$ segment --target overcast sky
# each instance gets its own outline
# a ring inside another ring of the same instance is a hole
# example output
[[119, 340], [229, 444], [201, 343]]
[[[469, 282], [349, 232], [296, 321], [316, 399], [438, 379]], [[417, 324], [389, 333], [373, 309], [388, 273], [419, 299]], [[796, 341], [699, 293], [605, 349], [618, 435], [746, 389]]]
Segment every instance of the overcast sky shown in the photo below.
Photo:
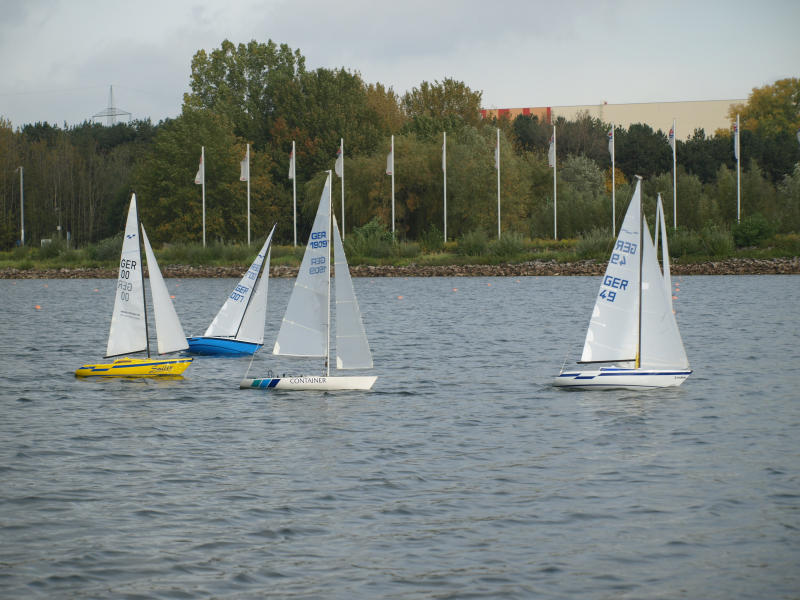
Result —
[[150, 118], [154, 122], [180, 114], [183, 93], [188, 91], [191, 58], [199, 49], [214, 50], [226, 38], [236, 43], [276, 41], [302, 51], [308, 69], [342, 67], [359, 72], [367, 82], [379, 82], [402, 94], [423, 82], [454, 78], [483, 93], [484, 108], [747, 98], [752, 89], [786, 77], [800, 77], [800, 0], [657, 1], [645, 0], [592, 1], [354, 0], [132, 0], [0, 0], [0, 114], [16, 127], [44, 120], [60, 126], [78, 124], [107, 108], [110, 84], [114, 88], [115, 107], [130, 112], [134, 119]]

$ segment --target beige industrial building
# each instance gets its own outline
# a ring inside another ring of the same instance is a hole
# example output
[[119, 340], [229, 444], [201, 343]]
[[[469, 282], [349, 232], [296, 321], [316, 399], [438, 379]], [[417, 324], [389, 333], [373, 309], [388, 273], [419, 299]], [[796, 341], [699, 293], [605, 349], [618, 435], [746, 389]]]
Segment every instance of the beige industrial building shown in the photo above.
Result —
[[608, 104], [540, 107], [485, 109], [481, 111], [483, 118], [504, 117], [512, 120], [519, 115], [536, 115], [542, 122], [549, 123], [560, 117], [570, 121], [587, 114], [604, 122], [625, 128], [635, 123], [645, 123], [656, 131], [660, 130], [667, 133], [675, 119], [676, 125], [676, 139], [684, 140], [691, 136], [696, 129], [702, 128], [708, 136], [720, 129], [729, 130], [732, 126], [728, 116], [730, 106], [737, 104], [746, 104], [746, 99], [725, 100], [666, 102], [620, 104]]

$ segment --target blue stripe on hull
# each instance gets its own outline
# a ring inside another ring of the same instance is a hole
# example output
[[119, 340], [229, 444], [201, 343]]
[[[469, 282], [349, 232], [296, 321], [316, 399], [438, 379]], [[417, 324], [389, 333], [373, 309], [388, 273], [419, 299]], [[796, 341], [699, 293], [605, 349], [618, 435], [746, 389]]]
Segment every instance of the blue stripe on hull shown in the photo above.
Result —
[[186, 339], [189, 346], [188, 352], [196, 354], [209, 355], [246, 356], [252, 355], [264, 344], [259, 344], [232, 339], [197, 336]]

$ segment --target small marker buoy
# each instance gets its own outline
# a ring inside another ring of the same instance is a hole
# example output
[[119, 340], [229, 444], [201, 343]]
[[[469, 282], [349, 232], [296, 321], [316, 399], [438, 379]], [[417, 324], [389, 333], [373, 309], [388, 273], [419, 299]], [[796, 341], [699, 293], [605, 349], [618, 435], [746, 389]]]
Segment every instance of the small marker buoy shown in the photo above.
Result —
[[92, 291], [97, 292], [100, 290], [98, 288], [93, 288], [95, 289]]
[[37, 310], [41, 310], [41, 306], [37, 304], [36, 306], [35, 304], [35, 309]]
[[175, 299], [175, 296], [174, 295], [170, 295], [171, 300], [172, 299]]
[[457, 292], [458, 290], [458, 288], [452, 288], [453, 293], [454, 292]]
[[491, 286], [491, 283], [487, 283], [487, 286]]
[[400, 295], [396, 297], [398, 298], [396, 299], [402, 300], [404, 297], [401, 295]]
[[47, 282], [46, 284], [45, 282], [44, 287], [47, 288], [48, 286]]
[[672, 298], [673, 300], [677, 300], [677, 296], [675, 295], [673, 295]]

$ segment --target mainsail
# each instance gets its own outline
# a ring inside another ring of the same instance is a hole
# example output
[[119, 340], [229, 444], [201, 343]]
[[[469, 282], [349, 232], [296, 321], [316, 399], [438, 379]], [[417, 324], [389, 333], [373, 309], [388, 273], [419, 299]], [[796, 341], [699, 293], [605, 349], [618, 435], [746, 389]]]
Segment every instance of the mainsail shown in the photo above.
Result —
[[138, 222], [136, 198], [133, 194], [130, 204], [122, 248], [115, 300], [107, 346], [106, 357], [147, 350], [147, 338], [145, 322], [145, 307], [141, 253], [138, 232]]
[[[263, 342], [264, 318], [258, 324], [257, 320], [248, 319], [248, 323], [255, 329], [249, 330], [244, 324], [246, 314], [250, 307], [264, 315], [266, 314], [266, 302], [253, 296], [257, 285], [267, 277], [259, 277], [275, 228], [274, 226], [263, 246], [248, 270], [229, 296], [205, 332], [204, 337], [226, 337], [252, 341]], [[268, 264], [264, 274], [269, 272]], [[263, 307], [257, 305], [263, 301]], [[264, 293], [266, 295], [266, 283]], [[260, 334], [258, 330], [260, 324]]]
[[330, 294], [330, 230], [331, 216], [330, 193], [331, 179], [328, 175], [308, 243], [288, 305], [272, 352], [279, 355], [321, 357], [327, 356], [330, 312], [329, 302]]
[[581, 362], [614, 362], [635, 360], [638, 346], [638, 310], [639, 286], [641, 181], [637, 181], [636, 187], [618, 236], [595, 303], [586, 336]]

